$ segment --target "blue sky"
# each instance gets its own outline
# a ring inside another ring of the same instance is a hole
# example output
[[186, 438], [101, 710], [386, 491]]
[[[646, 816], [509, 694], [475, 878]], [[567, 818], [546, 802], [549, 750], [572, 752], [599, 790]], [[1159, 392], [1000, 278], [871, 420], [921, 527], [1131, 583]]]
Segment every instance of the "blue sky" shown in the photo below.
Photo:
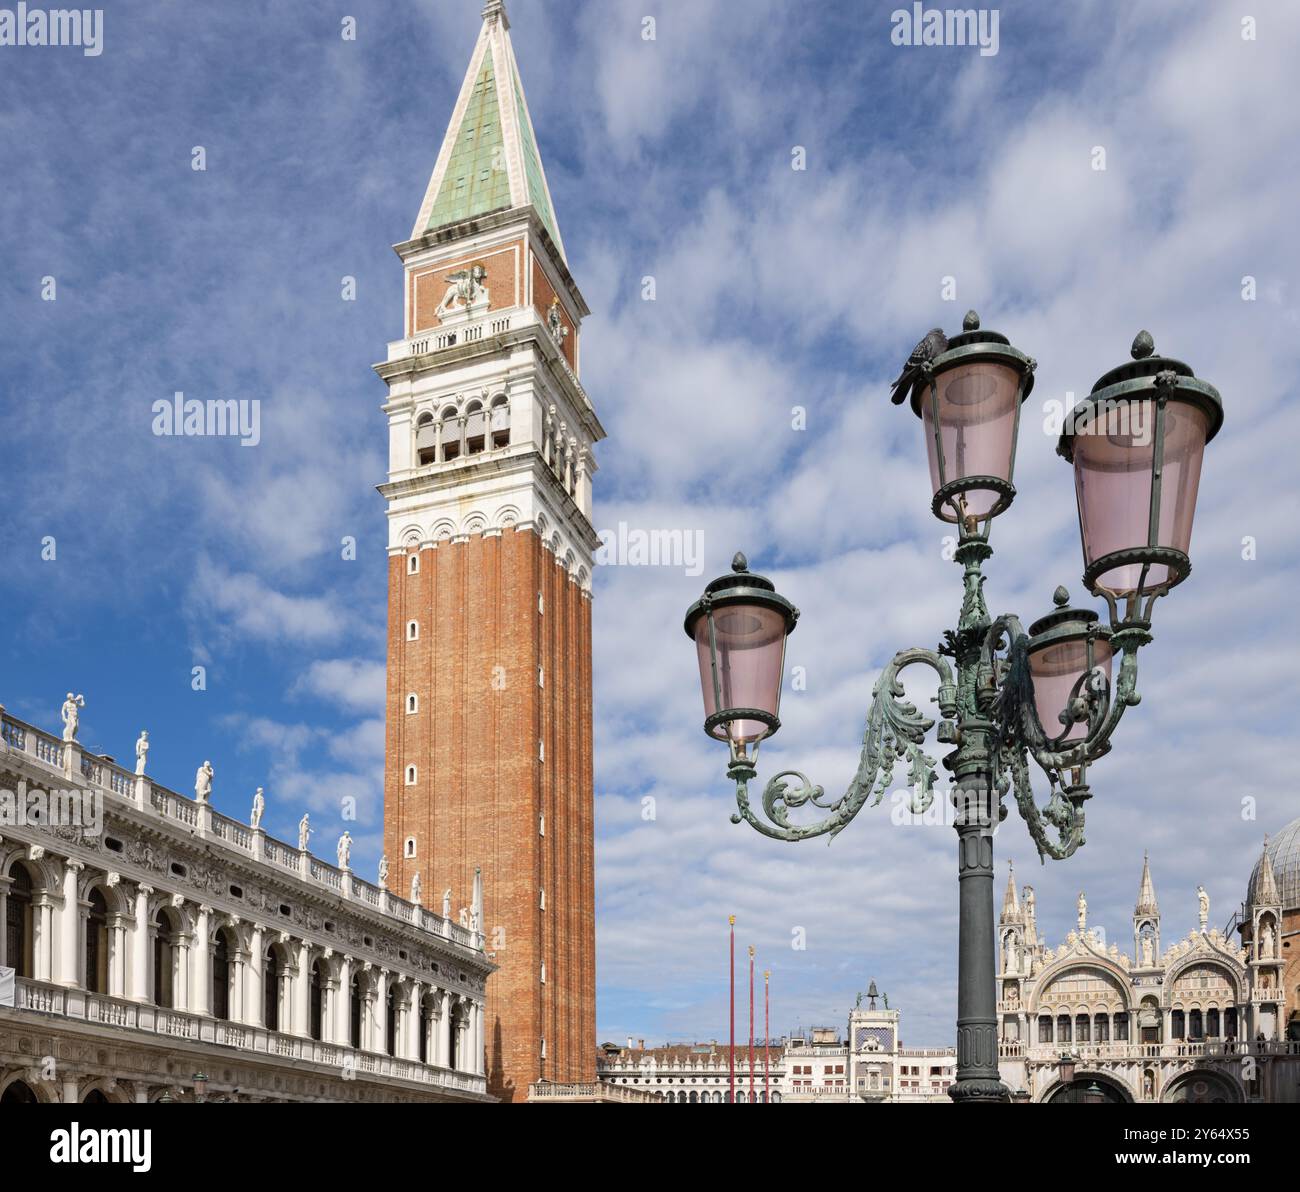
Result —
[[[773, 973], [773, 1028], [838, 1021], [872, 977], [901, 1009], [908, 1043], [952, 1041], [956, 936], [955, 834], [944, 826], [893, 827], [886, 807], [867, 812], [832, 844], [779, 845], [731, 823], [723, 756], [703, 738], [697, 680], [680, 613], [739, 546], [804, 610], [789, 662], [807, 668], [808, 690], [786, 693], [783, 729], [761, 768], [794, 764], [836, 792], [851, 776], [872, 682], [896, 648], [934, 644], [959, 607], [958, 570], [943, 559], [917, 423], [884, 399], [900, 359], [930, 325], [955, 329], [969, 305], [1040, 362], [1017, 461], [1018, 502], [995, 526], [989, 605], [1038, 616], [1058, 582], [1082, 595], [1071, 477], [1041, 425], [1041, 403], [1086, 391], [1143, 328], [1222, 390], [1228, 422], [1206, 457], [1189, 581], [1159, 608], [1134, 708], [1095, 774], [1088, 846], [1070, 861], [1040, 869], [1018, 819], [998, 834], [999, 892], [1012, 856], [1054, 943], [1068, 930], [1080, 887], [1097, 922], [1124, 947], [1144, 849], [1149, 848], [1169, 944], [1195, 924], [1195, 885], [1205, 883], [1221, 925], [1240, 899], [1263, 834], [1300, 815], [1294, 777], [1297, 365], [1298, 8], [1282, 0], [1251, 3], [1258, 38], [1243, 41], [1236, 4], [1002, 3], [999, 54], [890, 44], [890, 4], [777, 0], [512, 0], [512, 32], [572, 269], [594, 312], [583, 330], [583, 379], [610, 434], [599, 450], [596, 523], [702, 532], [706, 572], [609, 566], [596, 574], [598, 1015], [601, 1037], [723, 1037], [727, 913]], [[151, 731], [151, 772], [180, 791], [211, 757], [218, 807], [245, 816], [254, 786], [267, 787], [269, 827], [283, 837], [308, 807], [329, 853], [342, 796], [360, 799], [357, 864], [376, 863], [381, 801], [385, 578], [383, 385], [369, 369], [401, 329], [400, 265], [389, 246], [410, 233], [480, 22], [474, 0], [349, 4], [358, 40], [340, 38], [340, 12], [312, 4], [111, 3], [102, 53], [0, 46], [0, 384], [3, 394], [0, 703], [52, 729], [65, 690], [85, 692], [84, 744], [125, 760], [141, 727]], [[151, 404], [178, 390], [191, 397], [260, 399], [262, 443], [153, 437]], [[191, 690], [193, 666], [207, 667], [207, 691]]]

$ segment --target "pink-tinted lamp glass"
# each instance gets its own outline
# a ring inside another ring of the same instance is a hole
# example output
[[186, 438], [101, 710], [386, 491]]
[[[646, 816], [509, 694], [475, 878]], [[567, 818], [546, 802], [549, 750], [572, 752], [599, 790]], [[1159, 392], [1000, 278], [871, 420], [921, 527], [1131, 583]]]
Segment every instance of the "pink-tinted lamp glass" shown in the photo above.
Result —
[[[1088, 565], [1113, 552], [1148, 546], [1156, 404], [1150, 399], [1118, 404], [1075, 432], [1074, 445], [1075, 480], [1085, 561]], [[1188, 553], [1208, 424], [1205, 412], [1189, 403], [1171, 401], [1166, 405], [1161, 497], [1156, 544]], [[1111, 568], [1099, 576], [1094, 584], [1123, 596], [1137, 590], [1144, 565], [1132, 563]], [[1167, 581], [1170, 572], [1166, 564], [1151, 564], [1145, 580], [1146, 591]]]
[[[1028, 660], [1034, 685], [1035, 705], [1039, 719], [1048, 738], [1054, 740], [1060, 738], [1065, 729], [1059, 715], [1065, 711], [1075, 683], [1088, 670], [1087, 641], [1082, 639], [1063, 641], [1032, 652]], [[1093, 643], [1093, 670], [1104, 675], [1108, 685], [1111, 676], [1112, 650], [1108, 641], [1098, 638]], [[1070, 742], [1084, 738], [1089, 730], [1085, 720], [1073, 724], [1063, 740]]]
[[[992, 476], [1010, 481], [1015, 444], [1016, 412], [1021, 378], [1016, 369], [1003, 364], [986, 361], [957, 365], [936, 377], [940, 434], [943, 450], [943, 471], [941, 475], [935, 440], [933, 403], [928, 388], [921, 390], [921, 403], [932, 484], [935, 493], [944, 484], [971, 476]], [[962, 494], [965, 516], [980, 518], [987, 516], [1000, 495], [992, 489], [971, 489]], [[949, 505], [939, 511], [943, 520], [957, 521]]]
[[[716, 639], [718, 678], [721, 691], [721, 709], [752, 708], [778, 716], [786, 626], [785, 617], [779, 610], [760, 605], [733, 604], [714, 608], [712, 615]], [[695, 632], [706, 718], [720, 710], [715, 695], [710, 648], [708, 615], [701, 615], [697, 622]], [[739, 720], [715, 727], [711, 732], [715, 737], [744, 745], [760, 740], [770, 732], [768, 726], [756, 720]]]

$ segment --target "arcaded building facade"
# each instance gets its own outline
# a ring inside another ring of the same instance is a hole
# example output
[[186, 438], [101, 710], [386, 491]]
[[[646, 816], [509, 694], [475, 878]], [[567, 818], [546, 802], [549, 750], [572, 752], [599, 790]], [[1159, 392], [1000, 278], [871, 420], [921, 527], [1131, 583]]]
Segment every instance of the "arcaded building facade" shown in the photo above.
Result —
[[77, 740], [56, 738], [0, 709], [0, 1103], [183, 1100], [377, 1102], [486, 1101], [484, 991], [492, 967], [479, 934], [352, 873], [342, 846], [335, 866], [262, 830], [218, 813], [205, 798], [191, 798], [82, 750]]

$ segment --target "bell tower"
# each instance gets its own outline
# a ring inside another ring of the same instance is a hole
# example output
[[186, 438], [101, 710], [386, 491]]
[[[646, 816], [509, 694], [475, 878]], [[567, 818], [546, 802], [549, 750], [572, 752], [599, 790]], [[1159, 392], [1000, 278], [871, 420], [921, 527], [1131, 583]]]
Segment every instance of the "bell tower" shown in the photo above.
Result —
[[595, 1081], [595, 1004], [591, 619], [593, 445], [605, 435], [580, 379], [580, 323], [589, 311], [568, 267], [501, 0], [487, 0], [480, 33], [411, 236], [394, 247], [404, 265], [404, 331], [375, 370], [388, 386], [389, 468], [381, 493], [387, 502], [389, 581], [384, 843], [395, 888], [405, 895], [418, 874], [424, 904], [457, 917], [470, 903], [475, 870], [483, 871], [482, 931], [500, 969], [488, 981], [484, 1030], [489, 1091], [520, 1102], [533, 1081]]

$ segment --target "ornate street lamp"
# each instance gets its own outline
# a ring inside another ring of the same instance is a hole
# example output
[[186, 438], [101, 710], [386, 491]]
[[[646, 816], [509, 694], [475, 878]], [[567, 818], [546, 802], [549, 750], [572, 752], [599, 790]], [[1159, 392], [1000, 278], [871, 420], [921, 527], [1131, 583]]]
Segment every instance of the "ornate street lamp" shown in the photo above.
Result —
[[[1149, 628], [1152, 601], [1183, 580], [1192, 569], [1188, 553], [1204, 448], [1223, 425], [1222, 403], [1216, 388], [1196, 378], [1189, 365], [1155, 355], [1153, 338], [1144, 330], [1134, 341], [1131, 361], [1106, 373], [1071, 414], [1060, 437], [1057, 451], [1074, 465], [1079, 516], [1085, 562], [1084, 582], [1094, 594], [1106, 598], [1113, 618], [1138, 631]], [[1122, 618], [1116, 611], [1119, 600], [1127, 605]]]
[[[843, 796], [831, 799], [797, 769], [776, 773], [763, 787], [761, 819], [749, 802], [759, 743], [777, 731], [785, 643], [799, 612], [737, 554], [732, 574], [713, 581], [686, 615], [685, 630], [698, 649], [707, 734], [730, 744], [728, 775], [736, 785], [737, 810], [731, 817], [784, 842], [838, 834], [868, 801], [878, 803], [890, 786], [896, 763], [906, 758], [914, 813], [932, 804], [936, 762], [921, 749], [933, 722], [906, 700], [900, 672], [922, 663], [938, 673], [939, 742], [953, 746], [942, 762], [951, 775], [959, 853], [958, 1071], [949, 1094], [958, 1102], [1007, 1101], [1011, 1095], [999, 1078], [996, 1024], [992, 833], [1007, 814], [1001, 800], [1010, 791], [1042, 858], [1064, 859], [1083, 844], [1089, 765], [1105, 755], [1124, 709], [1136, 703], [1137, 651], [1151, 640], [1151, 606], [1188, 574], [1191, 527], [1204, 446], [1223, 423], [1220, 396], [1185, 364], [1158, 356], [1146, 331], [1135, 339], [1130, 362], [1105, 374], [1070, 417], [1057, 450], [1074, 465], [1087, 589], [1108, 602], [1109, 625], [1089, 609], [1071, 608], [1064, 588], [1056, 589], [1053, 610], [1024, 630], [1016, 615], [989, 616], [983, 590], [991, 524], [1014, 501], [1013, 471], [1021, 405], [1032, 388], [1035, 362], [969, 312], [961, 333], [948, 341], [938, 329], [919, 344], [895, 387], [895, 402], [909, 400], [924, 424], [936, 516], [959, 529], [954, 558], [963, 569], [964, 595], [957, 626], [937, 649], [913, 648], [896, 653], [875, 684], [858, 768]], [[1051, 793], [1042, 808], [1035, 801], [1028, 758], [1046, 775]], [[811, 805], [825, 814], [814, 822], [793, 822], [789, 813]], [[1121, 659], [1112, 687], [1114, 655]]]
[[1010, 345], [1006, 336], [980, 328], [978, 317], [971, 311], [964, 320], [962, 333], [947, 341], [946, 351], [921, 366], [919, 379], [912, 387], [911, 405], [924, 424], [933, 492], [932, 510], [940, 519], [971, 529], [1004, 511], [1014, 499], [1013, 471], [1021, 405], [1033, 388], [1035, 362]]
[[685, 631], [696, 643], [706, 713], [705, 730], [710, 736], [729, 742], [734, 758], [756, 759], [759, 742], [777, 731], [786, 638], [798, 622], [798, 610], [775, 592], [774, 585], [766, 578], [749, 572], [744, 554], [737, 553], [732, 562], [732, 573], [710, 582], [700, 600], [691, 606], [685, 621]]

